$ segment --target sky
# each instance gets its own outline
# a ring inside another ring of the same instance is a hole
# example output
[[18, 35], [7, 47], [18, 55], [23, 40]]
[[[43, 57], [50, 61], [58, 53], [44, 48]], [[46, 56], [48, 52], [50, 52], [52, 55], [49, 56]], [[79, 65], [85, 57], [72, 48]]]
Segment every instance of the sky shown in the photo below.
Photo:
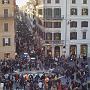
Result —
[[28, 1], [26, 0], [16, 0], [16, 4], [20, 6], [18, 7], [20, 7], [26, 3]]

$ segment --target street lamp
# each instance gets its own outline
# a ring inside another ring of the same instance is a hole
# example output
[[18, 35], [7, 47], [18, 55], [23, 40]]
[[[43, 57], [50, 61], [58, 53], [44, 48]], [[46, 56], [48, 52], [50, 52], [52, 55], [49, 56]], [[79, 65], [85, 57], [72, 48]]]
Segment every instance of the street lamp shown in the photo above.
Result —
[[66, 15], [65, 20], [66, 20], [65, 23], [66, 24], [65, 29], [65, 47], [66, 49], [66, 45], [67, 35], [67, 0], [66, 1], [66, 13], [65, 17]]
[[65, 20], [65, 40], [63, 48], [64, 55], [66, 52], [66, 48], [67, 36], [67, 0], [66, 1], [66, 7]]

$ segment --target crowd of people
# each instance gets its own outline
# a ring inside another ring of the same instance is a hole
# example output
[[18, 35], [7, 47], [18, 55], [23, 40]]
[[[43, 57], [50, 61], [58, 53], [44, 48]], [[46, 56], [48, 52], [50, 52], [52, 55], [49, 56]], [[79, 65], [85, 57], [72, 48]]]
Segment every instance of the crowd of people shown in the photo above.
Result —
[[[58, 58], [57, 64], [54, 62], [56, 62], [55, 59], [53, 59], [49, 57], [50, 58], [45, 58], [45, 59], [43, 62], [39, 57], [36, 63], [36, 65], [33, 69], [31, 62], [30, 64], [30, 61], [23, 60], [19, 59], [13, 60], [1, 60], [0, 63], [0, 71], [1, 73], [0, 78], [1, 84], [3, 81], [4, 85], [4, 90], [13, 90], [13, 86], [14, 87], [18, 90], [18, 88], [23, 88], [25, 90], [87, 90], [85, 85], [83, 84], [87, 83], [87, 80], [89, 76], [89, 70], [87, 60], [77, 60], [79, 59], [69, 61], [69, 60], [63, 57]], [[31, 71], [36, 70], [34, 71], [44, 70], [43, 74], [42, 72], [42, 77], [41, 75], [40, 77], [38, 73], [35, 77], [35, 75], [32, 75], [28, 73], [24, 73], [20, 74], [20, 72], [28, 71]], [[61, 78], [60, 78], [62, 75], [65, 80], [65, 82], [63, 85], [62, 80]], [[49, 68], [53, 70], [51, 73], [49, 70]], [[48, 71], [50, 72], [48, 74], [44, 74]], [[16, 72], [14, 71], [18, 71], [18, 73]], [[53, 61], [53, 62], [50, 61], [54, 60]], [[43, 68], [40, 67], [42, 66]], [[61, 87], [62, 89], [59, 88]]]
[[[3, 83], [3, 90], [15, 90], [13, 89], [20, 90], [18, 89], [27, 90], [87, 90], [87, 86], [85, 86], [87, 82], [89, 77], [90, 77], [89, 74], [88, 60], [84, 59], [70, 58], [65, 58], [65, 56], [57, 57], [54, 58], [50, 57], [45, 57], [41, 54], [43, 53], [37, 48], [36, 42], [35, 44], [34, 41], [32, 34], [31, 37], [28, 33], [28, 30], [26, 26], [21, 22], [20, 21], [20, 25], [23, 25], [21, 30], [26, 29], [27, 29], [27, 32], [18, 33], [19, 37], [17, 39], [20, 37], [20, 40], [17, 40], [17, 53], [20, 54], [22, 52], [26, 52], [30, 54], [30, 52], [33, 48], [35, 50], [36, 56], [37, 57], [33, 63], [31, 60], [26, 60], [21, 59], [18, 55], [17, 58], [14, 60], [0, 60], [0, 83]], [[43, 70], [42, 74], [36, 73], [37, 74], [33, 74], [29, 73], [29, 71], [33, 72], [34, 71], [36, 72], [41, 70], [42, 72]], [[24, 73], [25, 70], [28, 73]], [[26, 28], [23, 27], [25, 26]], [[33, 41], [33, 45], [32, 43]], [[20, 31], [20, 28], [19, 29]]]

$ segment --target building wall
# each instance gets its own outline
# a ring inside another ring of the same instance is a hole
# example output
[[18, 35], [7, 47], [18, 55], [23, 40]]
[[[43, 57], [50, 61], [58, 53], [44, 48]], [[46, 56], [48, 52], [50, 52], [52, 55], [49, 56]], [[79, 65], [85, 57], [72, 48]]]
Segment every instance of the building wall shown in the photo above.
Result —
[[[83, 0], [80, 1], [76, 0], [76, 4], [72, 4], [71, 1], [72, 0], [69, 0], [67, 3], [67, 22], [73, 21], [77, 21], [77, 28], [72, 28], [71, 30], [70, 26], [70, 22], [67, 26], [67, 45], [68, 45], [66, 50], [67, 52], [67, 56], [71, 53], [68, 53], [70, 48], [70, 45], [77, 45], [77, 55], [79, 58], [80, 52], [80, 45], [85, 44], [89, 45], [88, 46], [88, 54], [87, 55], [89, 58], [90, 54], [90, 37], [89, 36], [90, 32], [89, 28], [90, 30], [90, 9], [89, 4], [90, 6], [90, 1], [88, 0], [86, 1], [88, 1], [87, 4], [83, 4]], [[73, 31], [77, 32], [77, 40], [70, 40], [70, 32], [72, 32]], [[78, 10], [76, 17], [75, 15], [71, 16], [70, 14], [70, 10], [71, 6], [73, 8], [77, 8]], [[88, 8], [88, 16], [86, 15], [87, 16], [82, 16], [81, 14], [82, 8]], [[81, 21], [88, 21], [88, 27], [84, 28], [86, 27], [82, 28], [81, 25]], [[86, 39], [82, 39], [82, 32], [86, 31], [84, 32], [86, 32]]]
[[[43, 19], [38, 15], [38, 9], [42, 8], [42, 10], [45, 8], [51, 8], [60, 7], [61, 9], [61, 17], [65, 17], [61, 20], [61, 28], [55, 28], [57, 29], [53, 28], [45, 28], [44, 26], [42, 31], [47, 32], [55, 33], [56, 32], [60, 32], [61, 34], [61, 40], [64, 40], [64, 44], [61, 46], [60, 47], [62, 48], [60, 52], [61, 52], [62, 55], [63, 51], [63, 48], [61, 47], [66, 46], [66, 52], [65, 54], [67, 57], [70, 56], [70, 45], [76, 45], [77, 47], [76, 53], [78, 58], [80, 56], [80, 52], [81, 46], [82, 45], [86, 44], [88, 47], [87, 55], [89, 58], [90, 54], [90, 38], [89, 33], [90, 35], [90, 29], [89, 31], [90, 27], [90, 5], [89, 7], [90, 3], [90, 0], [87, 0], [87, 4], [83, 4], [83, 0], [76, 0], [76, 4], [72, 4], [72, 0], [60, 0], [60, 3], [59, 4], [55, 4], [55, 0], [51, 0], [51, 3], [49, 4], [47, 4], [47, 0], [44, 0], [46, 1], [42, 4], [44, 5], [38, 5], [37, 8], [37, 16], [40, 17], [40, 18], [43, 23]], [[77, 40], [70, 40], [70, 32], [77, 32]], [[88, 15], [84, 16], [86, 15], [82, 16], [81, 14], [82, 8], [88, 8]], [[70, 15], [70, 9], [73, 8], [77, 8], [77, 15]], [[75, 28], [70, 28], [70, 22], [72, 21], [77, 21], [77, 27]], [[88, 27], [81, 27], [81, 21], [88, 21]], [[82, 39], [82, 33], [85, 32], [86, 32], [86, 39]], [[53, 21], [52, 19], [51, 21]]]
[[[2, 0], [0, 2], [0, 59], [9, 58], [10, 58], [14, 59], [15, 57], [15, 11], [14, 13], [15, 9], [15, 0], [9, 0], [10, 3], [8, 4], [9, 3], [2, 4]], [[10, 45], [9, 46], [7, 45], [8, 46], [3, 46], [3, 38], [10, 38]], [[4, 9], [8, 9], [8, 17], [5, 18], [4, 15]], [[4, 23], [8, 23], [8, 31], [4, 31]], [[5, 53], [11, 54], [9, 56], [8, 54], [8, 58], [6, 55], [5, 57]]]

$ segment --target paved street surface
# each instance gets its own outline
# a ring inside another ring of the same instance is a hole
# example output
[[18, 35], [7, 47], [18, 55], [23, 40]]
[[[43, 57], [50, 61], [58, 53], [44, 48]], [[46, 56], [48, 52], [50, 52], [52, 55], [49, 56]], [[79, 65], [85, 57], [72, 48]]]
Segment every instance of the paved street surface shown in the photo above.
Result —
[[[47, 74], [48, 77], [49, 75], [49, 77], [54, 74], [55, 76], [56, 74], [51, 71], [54, 69], [50, 69], [46, 70], [46, 69], [41, 70], [43, 69], [37, 70], [35, 70], [31, 69], [34, 71], [26, 70], [25, 70], [21, 72], [20, 71], [18, 68], [16, 71], [13, 71], [15, 72], [10, 75], [13, 75], [13, 90], [16, 90], [16, 86], [20, 87], [19, 88], [18, 90], [27, 90], [29, 89], [24, 89], [27, 88], [27, 86], [24, 87], [26, 88], [22, 87], [20, 84], [20, 82], [17, 82], [17, 84], [14, 77], [17, 72], [19, 76], [20, 75], [23, 75], [24, 78], [26, 74], [34, 76], [32, 77], [35, 78], [39, 73], [40, 78], [43, 74]], [[58, 79], [60, 79], [62, 84], [62, 85], [66, 85], [68, 79], [69, 83], [69, 84], [73, 81], [71, 79], [66, 77], [64, 73], [64, 75], [60, 75], [59, 73]], [[75, 63], [73, 61], [69, 61], [68, 63], [70, 66], [74, 66]], [[88, 61], [89, 70], [90, 68], [90, 61], [88, 58], [87, 63]], [[74, 73], [74, 79], [72, 79], [76, 81], [76, 73]], [[55, 67], [58, 68], [60, 70], [63, 68], [60, 66]], [[87, 77], [87, 81], [85, 83], [89, 81], [90, 81], [90, 77]], [[78, 83], [82, 82], [79, 80], [78, 80], [77, 79]], [[0, 88], [2, 87], [1, 83], [0, 85]], [[8, 89], [3, 89], [5, 90], [6, 90]], [[9, 74], [11, 73], [7, 73]], [[1, 89], [0, 89], [0, 90], [3, 90]], [[81, 62], [81, 61], [80, 60], [80, 62]], [[44, 90], [44, 89], [43, 88], [43, 90]]]
[[[26, 24], [23, 22], [19, 21], [18, 27], [17, 32], [18, 30], [16, 41], [16, 50], [18, 55], [17, 55], [15, 60], [0, 60], [0, 90], [1, 90], [2, 86], [3, 86], [3, 90], [87, 90], [85, 85], [89, 80], [90, 82], [90, 77], [89, 73], [90, 67], [90, 59], [86, 60], [73, 58], [72, 60], [70, 59], [66, 59], [65, 56], [62, 56], [56, 59], [48, 56], [49, 57], [44, 57], [41, 50], [38, 47], [37, 43], [35, 39], [35, 37], [30, 31]], [[90, 90], [89, 88], [88, 90]], [[77, 88], [79, 89], [76, 89]]]

